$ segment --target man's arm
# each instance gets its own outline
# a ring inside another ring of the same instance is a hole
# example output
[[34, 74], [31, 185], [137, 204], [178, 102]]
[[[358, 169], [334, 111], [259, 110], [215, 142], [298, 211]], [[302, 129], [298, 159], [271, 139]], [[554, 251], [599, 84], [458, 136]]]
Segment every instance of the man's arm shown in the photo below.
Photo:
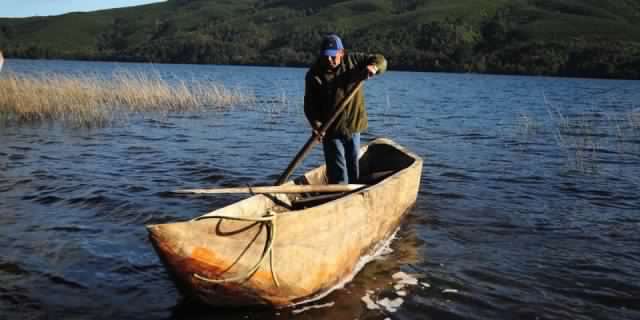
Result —
[[360, 70], [366, 75], [364, 79], [368, 79], [376, 75], [379, 75], [383, 73], [387, 70], [387, 61], [383, 55], [379, 54], [352, 53], [350, 56], [351, 63], [355, 69]]
[[305, 81], [304, 109], [305, 115], [310, 124], [311, 127], [315, 134], [319, 133], [318, 131], [322, 125], [320, 121], [320, 111], [318, 103], [319, 99], [316, 92], [315, 87], [315, 79], [311, 74], [307, 74]]

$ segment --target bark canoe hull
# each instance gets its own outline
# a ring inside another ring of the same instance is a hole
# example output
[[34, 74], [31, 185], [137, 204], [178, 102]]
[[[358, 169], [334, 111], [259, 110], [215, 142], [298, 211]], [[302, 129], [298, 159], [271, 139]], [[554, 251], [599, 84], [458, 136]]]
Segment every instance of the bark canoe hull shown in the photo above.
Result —
[[[397, 230], [404, 215], [415, 203], [419, 189], [423, 162], [421, 158], [388, 139], [380, 138], [362, 147], [360, 160], [361, 176], [374, 176], [382, 171], [387, 173], [369, 185], [309, 207], [295, 205], [311, 195], [265, 194], [256, 195], [188, 221], [147, 226], [151, 243], [181, 292], [187, 296], [213, 306], [239, 306], [262, 305], [280, 308], [319, 299], [350, 280], [364, 265], [363, 261]], [[288, 183], [305, 184], [326, 184], [325, 167], [321, 166]], [[263, 222], [265, 215], [271, 218]]]

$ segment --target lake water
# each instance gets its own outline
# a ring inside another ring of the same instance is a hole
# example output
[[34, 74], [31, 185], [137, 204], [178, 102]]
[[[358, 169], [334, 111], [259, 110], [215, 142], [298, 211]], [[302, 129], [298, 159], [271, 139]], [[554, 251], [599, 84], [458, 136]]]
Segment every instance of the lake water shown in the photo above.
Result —
[[[425, 158], [421, 188], [415, 208], [406, 217], [389, 251], [365, 267], [354, 281], [307, 309], [273, 310], [233, 310], [204, 308], [181, 298], [149, 243], [144, 224], [185, 220], [243, 198], [237, 195], [191, 198], [167, 196], [166, 191], [183, 188], [272, 184], [310, 135], [302, 110], [304, 69], [290, 68], [133, 64], [8, 60], [2, 73], [93, 74], [108, 75], [119, 69], [158, 73], [169, 79], [199, 79], [252, 90], [257, 98], [257, 106], [209, 112], [137, 115], [103, 128], [79, 128], [54, 122], [19, 126], [8, 124], [0, 125], [0, 319], [484, 319], [640, 319], [640, 81], [631, 81], [427, 73], [390, 72], [365, 84], [371, 129], [362, 137], [364, 141], [387, 136]], [[321, 164], [323, 154], [318, 146], [295, 174]], [[419, 281], [399, 291], [397, 274], [401, 271]]]

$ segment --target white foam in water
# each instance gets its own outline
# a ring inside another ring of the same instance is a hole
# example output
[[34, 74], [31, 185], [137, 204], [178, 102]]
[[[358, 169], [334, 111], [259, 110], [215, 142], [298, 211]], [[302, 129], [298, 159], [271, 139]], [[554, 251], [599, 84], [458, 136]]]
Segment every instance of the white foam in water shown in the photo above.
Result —
[[373, 258], [375, 260], [381, 260], [385, 259], [386, 256], [391, 254], [392, 252], [393, 254], [393, 250], [390, 246], [389, 248], [390, 241], [389, 243], [381, 248]]
[[318, 309], [331, 307], [336, 303], [334, 302], [328, 302], [330, 303], [306, 306], [302, 308], [298, 309], [292, 311], [293, 314], [297, 314], [313, 309]]
[[444, 293], [457, 293], [460, 292], [456, 289], [445, 289], [441, 292]]
[[388, 312], [392, 313], [396, 312], [399, 307], [404, 303], [404, 299], [403, 299], [399, 297], [391, 301], [389, 298], [385, 298], [377, 302], [377, 304], [385, 308]]
[[406, 288], [409, 286], [415, 286], [419, 283], [417, 278], [404, 272], [398, 272], [392, 275], [392, 279], [394, 280], [393, 286], [394, 292], [397, 297], [395, 299], [385, 298], [378, 300], [373, 299], [372, 296], [375, 292], [371, 291], [367, 291], [367, 294], [361, 299], [369, 310], [378, 310], [383, 309], [390, 313], [395, 313], [404, 302], [403, 297], [407, 296], [407, 292]]
[[368, 291], [366, 295], [360, 299], [366, 304], [367, 309], [372, 310], [376, 310], [380, 309], [380, 308], [376, 302], [370, 297], [370, 294], [374, 292], [371, 291]]
[[397, 272], [391, 277], [396, 280], [397, 280], [399, 284], [410, 285], [417, 285], [418, 283], [418, 279], [413, 276], [410, 275], [403, 272]]

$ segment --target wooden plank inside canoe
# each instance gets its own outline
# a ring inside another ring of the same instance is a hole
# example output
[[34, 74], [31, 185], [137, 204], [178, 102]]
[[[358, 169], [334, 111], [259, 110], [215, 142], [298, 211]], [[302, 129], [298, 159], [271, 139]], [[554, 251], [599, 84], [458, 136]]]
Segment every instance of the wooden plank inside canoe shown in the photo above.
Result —
[[224, 188], [196, 189], [184, 189], [173, 191], [176, 193], [207, 194], [236, 193], [251, 193], [255, 194], [268, 193], [307, 193], [312, 192], [325, 193], [346, 192], [356, 190], [366, 186], [365, 185], [359, 184], [332, 184], [328, 185], [291, 185], [269, 186], [242, 187]]

